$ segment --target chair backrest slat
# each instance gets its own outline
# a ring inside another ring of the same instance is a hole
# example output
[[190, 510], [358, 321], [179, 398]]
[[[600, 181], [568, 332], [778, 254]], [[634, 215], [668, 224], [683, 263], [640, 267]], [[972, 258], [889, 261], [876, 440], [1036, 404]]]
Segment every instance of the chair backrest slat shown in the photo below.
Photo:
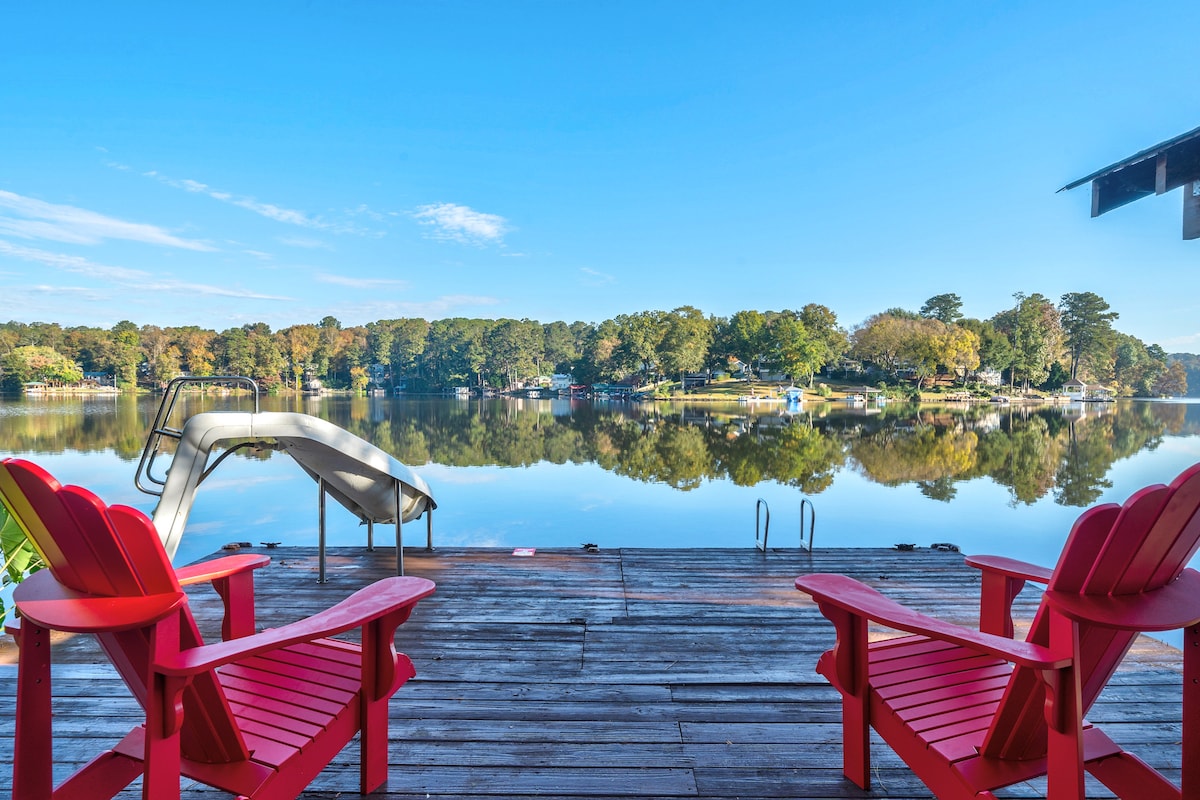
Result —
[[[65, 587], [94, 596], [139, 596], [183, 591], [151, 521], [138, 510], [122, 506], [108, 507], [88, 490], [72, 486], [64, 487], [40, 467], [18, 459], [0, 460], [0, 498], [36, 547], [54, 578]], [[186, 757], [212, 763], [247, 758], [248, 752], [216, 674], [209, 672], [195, 676], [184, 693], [185, 724], [181, 734], [181, 746]], [[98, 633], [97, 639], [138, 702], [146, 707], [151, 647], [147, 630]], [[180, 610], [181, 648], [196, 647], [204, 642], [186, 603]]]
[[[1200, 463], [1181, 474], [1170, 486], [1150, 486], [1134, 494], [1123, 506], [1107, 505], [1094, 507], [1083, 514], [1072, 529], [1047, 588], [1057, 591], [1096, 596], [1136, 594], [1160, 588], [1176, 579], [1200, 547]], [[1035, 671], [1019, 667], [1014, 671], [982, 749], [986, 754], [1006, 758], [1034, 758], [1045, 754], [1044, 684]], [[1139, 634], [1100, 626], [1081, 624], [1079, 632], [1079, 667], [1082, 686], [1083, 713], [1092, 705]], [[1049, 612], [1044, 603], [1035, 616], [1026, 640], [1043, 645], [1049, 645]]]

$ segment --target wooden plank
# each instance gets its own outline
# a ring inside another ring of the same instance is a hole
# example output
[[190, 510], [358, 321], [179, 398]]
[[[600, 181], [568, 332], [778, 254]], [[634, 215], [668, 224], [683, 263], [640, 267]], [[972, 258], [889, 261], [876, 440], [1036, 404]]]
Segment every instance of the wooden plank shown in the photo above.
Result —
[[[539, 551], [533, 558], [515, 559], [508, 550], [406, 550], [407, 572], [437, 580], [439, 588], [398, 632], [397, 647], [412, 658], [419, 674], [397, 693], [390, 707], [389, 782], [376, 796], [384, 800], [480, 800], [484, 798], [588, 800], [839, 798], [882, 796], [897, 800], [929, 800], [929, 792], [888, 748], [874, 740], [875, 793], [864, 794], [841, 777], [839, 695], [813, 670], [817, 656], [834, 642], [832, 628], [792, 583], [797, 574], [814, 571], [847, 573], [904, 602], [973, 626], [978, 620], [979, 575], [957, 554], [882, 550], [772, 551], [746, 550]], [[1166, 775], [1178, 778], [1180, 758], [1180, 653], [1154, 640], [1141, 638], [1088, 717]], [[64, 778], [142, 719], [140, 710], [89, 638], [71, 637], [56, 641], [53, 674], [57, 778]], [[315, 548], [265, 551], [275, 560], [256, 574], [260, 627], [274, 627], [318, 611], [394, 570], [394, 550], [331, 549], [328, 584], [317, 585]], [[350, 746], [300, 795], [305, 800], [327, 800], [356, 793], [357, 746]], [[0, 732], [12, 730], [15, 677], [10, 643], [0, 647]], [[207, 638], [219, 636], [220, 599], [209, 588], [190, 587], [190, 601]], [[0, 736], [0, 797], [11, 790], [12, 736]], [[1015, 604], [1018, 627], [1027, 626], [1039, 594], [1027, 587]], [[999, 793], [1004, 798], [1045, 798], [1045, 783], [1031, 782]], [[218, 800], [226, 795], [188, 784], [183, 800]], [[1089, 797], [1112, 796], [1089, 781]], [[139, 797], [136, 787], [121, 794], [121, 800]]]

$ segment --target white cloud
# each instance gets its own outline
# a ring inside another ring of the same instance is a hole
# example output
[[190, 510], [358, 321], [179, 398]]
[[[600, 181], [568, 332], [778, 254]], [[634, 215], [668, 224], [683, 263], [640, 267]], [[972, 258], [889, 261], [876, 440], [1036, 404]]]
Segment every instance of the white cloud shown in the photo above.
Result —
[[333, 247], [328, 243], [324, 241], [307, 237], [278, 237], [278, 241], [284, 245], [309, 249], [316, 249], [333, 250]]
[[581, 280], [582, 283], [589, 286], [600, 286], [612, 284], [616, 281], [614, 276], [585, 267], [582, 267], [578, 269], [584, 276]]
[[[447, 295], [428, 301], [399, 301], [373, 300], [366, 302], [342, 304], [331, 310], [327, 308], [319, 313], [330, 313], [342, 320], [360, 320], [364, 321], [397, 318], [414, 318], [437, 319], [468, 314], [470, 309], [497, 305], [501, 302], [498, 298], [486, 296], [458, 295]], [[317, 313], [318, 309], [314, 309], [312, 313]]]
[[505, 218], [498, 215], [479, 212], [468, 207], [451, 203], [440, 203], [420, 206], [411, 215], [421, 224], [434, 228], [430, 238], [472, 244], [501, 243], [505, 234], [512, 229]]
[[129, 222], [76, 207], [51, 203], [0, 190], [0, 209], [7, 210], [10, 215], [0, 215], [0, 232], [28, 239], [43, 239], [78, 244], [96, 244], [105, 240], [118, 239], [196, 251], [213, 251], [213, 247], [199, 241], [180, 238], [157, 226], [144, 223]]
[[294, 298], [284, 296], [263, 294], [246, 290], [158, 278], [144, 271], [98, 264], [81, 257], [49, 252], [35, 248], [23, 247], [0, 239], [0, 255], [6, 255], [25, 261], [43, 264], [66, 272], [116, 284], [141, 292], [159, 291], [190, 296], [200, 295], [280, 301], [289, 301]]
[[192, 193], [201, 194], [281, 223], [311, 229], [328, 231], [341, 234], [346, 233], [367, 236], [376, 235], [376, 233], [351, 223], [331, 222], [310, 215], [305, 212], [259, 201], [251, 197], [235, 195], [229, 192], [215, 189], [207, 184], [191, 179], [175, 179], [152, 170], [142, 174], [169, 186]]
[[1161, 342], [1159, 345], [1169, 352], [1195, 352], [1200, 349], [1200, 332], [1195, 334], [1172, 337]]
[[366, 289], [389, 288], [401, 289], [410, 286], [407, 281], [396, 279], [381, 279], [361, 278], [323, 273], [315, 274], [315, 280], [319, 282], [345, 286], [358, 289]]

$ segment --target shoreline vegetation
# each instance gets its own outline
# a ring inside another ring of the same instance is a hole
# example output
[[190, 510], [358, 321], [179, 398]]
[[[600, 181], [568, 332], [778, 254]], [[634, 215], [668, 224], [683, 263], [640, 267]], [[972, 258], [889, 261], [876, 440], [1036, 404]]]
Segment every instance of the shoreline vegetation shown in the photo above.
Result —
[[[507, 393], [571, 386], [572, 390], [604, 386], [617, 393], [700, 399], [754, 390], [749, 378], [776, 387], [795, 384], [807, 396], [837, 397], [836, 392], [860, 386], [870, 395], [882, 390], [892, 399], [938, 398], [947, 391], [976, 395], [1050, 396], [1076, 381], [1114, 396], [1156, 397], [1188, 395], [1189, 378], [1200, 394], [1200, 355], [1172, 354], [1113, 328], [1117, 315], [1098, 294], [1066, 293], [1057, 304], [1042, 295], [1016, 293], [1014, 306], [983, 320], [963, 317], [960, 297], [949, 293], [930, 298], [918, 312], [892, 307], [846, 329], [828, 307], [811, 302], [796, 310], [770, 311], [744, 310], [727, 317], [710, 316], [691, 306], [623, 314], [599, 323], [498, 319], [393, 319], [346, 327], [333, 316], [275, 331], [260, 321], [219, 332], [190, 325], [164, 328], [123, 320], [109, 329], [11, 321], [0, 325], [0, 389], [45, 392], [81, 385], [122, 390], [159, 389], [178, 376], [242, 375], [254, 379], [264, 392], [362, 391], [424, 395], [446, 392]], [[732, 380], [730, 387], [709, 387], [714, 376]]]
[[[1003, 403], [1048, 404], [1070, 402], [1066, 395], [1055, 393], [1004, 394], [1005, 387], [991, 387], [994, 391], [953, 389], [941, 386], [920, 393], [903, 391], [898, 387], [885, 388], [833, 381], [820, 383], [813, 389], [797, 387], [787, 381], [764, 381], [727, 378], [715, 381], [701, 388], [682, 389], [678, 381], [668, 381], [646, 387], [621, 399], [643, 402], [735, 403], [768, 404], [843, 402], [875, 403], [901, 401], [927, 403]], [[26, 389], [16, 394], [52, 397], [94, 397], [136, 393], [130, 390], [106, 386], [59, 386]], [[529, 397], [526, 389], [495, 393], [489, 397], [521, 399], [596, 399], [592, 393], [560, 394], [545, 389], [539, 397]], [[275, 390], [274, 394], [301, 396], [359, 396], [370, 393], [363, 390], [345, 389], [322, 389], [318, 392], [288, 388]], [[241, 396], [251, 394], [247, 389], [208, 384], [185, 388], [184, 393]], [[454, 390], [422, 392], [402, 392], [387, 396], [418, 398], [438, 397], [455, 398]], [[155, 394], [158, 390], [139, 387], [136, 394]], [[483, 399], [482, 395], [473, 392], [469, 399]], [[864, 397], [864, 391], [870, 391], [875, 398]], [[789, 401], [789, 394], [800, 399]], [[0, 392], [11, 397], [14, 392]]]

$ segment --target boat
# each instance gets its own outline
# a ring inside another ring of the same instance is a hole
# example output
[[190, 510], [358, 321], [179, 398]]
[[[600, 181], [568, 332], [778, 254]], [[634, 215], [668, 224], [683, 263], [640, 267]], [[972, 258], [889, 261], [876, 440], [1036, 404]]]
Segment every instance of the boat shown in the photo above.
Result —
[[1011, 399], [1007, 396], [1001, 395], [994, 395], [989, 400], [990, 403], [1007, 405], [1011, 403]]

